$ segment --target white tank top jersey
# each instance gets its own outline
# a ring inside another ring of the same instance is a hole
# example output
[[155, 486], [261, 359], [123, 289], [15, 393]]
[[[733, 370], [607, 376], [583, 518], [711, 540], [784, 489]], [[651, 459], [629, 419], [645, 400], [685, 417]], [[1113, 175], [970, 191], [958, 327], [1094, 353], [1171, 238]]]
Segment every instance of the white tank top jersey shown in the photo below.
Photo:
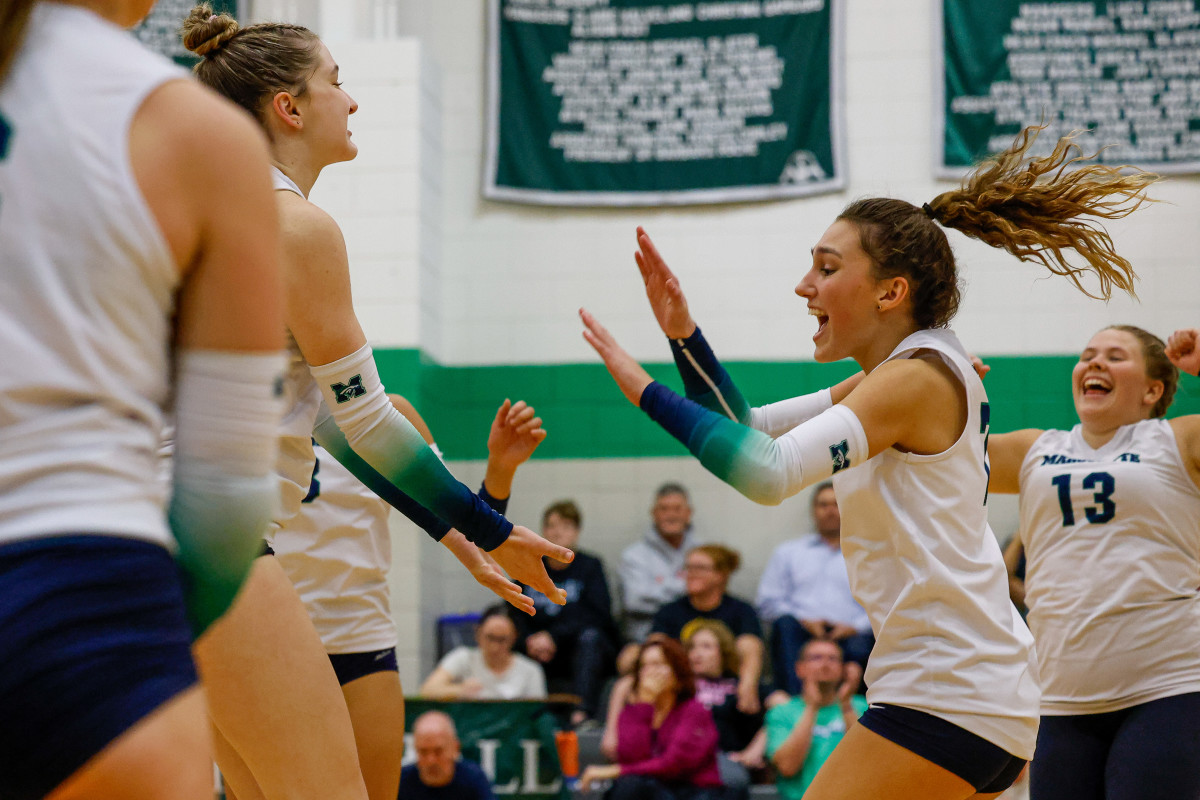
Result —
[[0, 93], [0, 353], [0, 543], [63, 533], [117, 534], [173, 546], [165, 515], [167, 496], [158, 457], [172, 361], [170, 345], [175, 296], [180, 280], [174, 257], [133, 175], [128, 134], [135, 113], [149, 94], [166, 81], [187, 78], [181, 68], [147, 50], [125, 31], [82, 8], [41, 2], [35, 6], [23, 46]]
[[1170, 422], [1149, 420], [1120, 428], [1110, 442], [1095, 450], [1086, 443], [1078, 425], [1070, 431], [1048, 430], [1035, 441], [1023, 462], [1020, 475], [1020, 521], [1027, 559], [1026, 586], [1030, 625], [1036, 636], [1044, 686], [1043, 713], [1050, 715], [1105, 713], [1173, 695], [1200, 691], [1200, 492], [1185, 468]]
[[957, 337], [947, 329], [918, 331], [900, 342], [887, 361], [934, 353], [950, 367], [966, 389], [968, 418], [960, 438], [946, 452], [919, 456], [890, 448], [856, 467], [836, 473], [833, 479], [842, 515], [842, 545], [853, 594], [869, 615], [877, 640], [867, 667], [868, 702], [913, 708], [951, 722], [1026, 760], [1032, 757], [1038, 728], [1039, 688], [1033, 638], [1011, 602], [1001, 551], [988, 523], [986, 503], [988, 469], [985, 457], [990, 414], [985, 391]]
[[[265, 538], [275, 548], [275, 536], [281, 525], [297, 513], [311, 483], [315, 458], [312, 447], [312, 433], [321, 403], [320, 389], [311, 374], [308, 365], [289, 330], [287, 337], [288, 363], [284, 378], [285, 413], [282, 422], [276, 473], [279, 478], [280, 498], [280, 512], [269, 528]], [[290, 191], [304, 198], [297, 185], [277, 168], [271, 167], [275, 191]]]
[[298, 513], [285, 522], [274, 542], [276, 556], [301, 597], [325, 647], [329, 653], [354, 653], [371, 652], [397, 646], [397, 632], [390, 614], [390, 596], [387, 577], [391, 562], [391, 544], [388, 521], [391, 508], [360, 482], [329, 453], [315, 445], [316, 463], [311, 488]]

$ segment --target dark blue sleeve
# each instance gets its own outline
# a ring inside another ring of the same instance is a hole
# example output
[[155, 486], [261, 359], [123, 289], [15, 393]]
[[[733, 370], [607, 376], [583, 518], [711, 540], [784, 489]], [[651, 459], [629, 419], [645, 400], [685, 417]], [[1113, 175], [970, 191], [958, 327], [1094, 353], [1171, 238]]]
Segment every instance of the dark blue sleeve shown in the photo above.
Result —
[[487, 778], [481, 767], [473, 762], [462, 759], [458, 762], [455, 776], [452, 785], [457, 787], [462, 791], [456, 791], [452, 796], [464, 798], [468, 800], [496, 800], [491, 783]]
[[492, 496], [487, 490], [485, 484], [481, 484], [477, 495], [490, 507], [499, 514], [504, 515], [507, 510], [507, 506], [510, 498], [498, 499]]
[[720, 363], [698, 327], [687, 339], [669, 339], [671, 349], [679, 373], [683, 381], [687, 397], [712, 411], [729, 417], [744, 424], [748, 424], [750, 416], [750, 407], [733, 382], [732, 378]]

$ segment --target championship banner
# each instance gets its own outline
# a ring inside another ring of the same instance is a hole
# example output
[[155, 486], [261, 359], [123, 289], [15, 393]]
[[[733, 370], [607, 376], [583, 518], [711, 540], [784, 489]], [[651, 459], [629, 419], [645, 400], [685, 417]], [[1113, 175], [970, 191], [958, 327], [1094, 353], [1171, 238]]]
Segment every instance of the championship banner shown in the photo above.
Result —
[[496, 796], [526, 800], [568, 800], [569, 792], [564, 785], [555, 743], [556, 720], [543, 701], [476, 701], [442, 702], [412, 698], [405, 699], [405, 764], [416, 763], [411, 731], [416, 718], [426, 711], [438, 710], [446, 713], [455, 721], [463, 757], [479, 764], [491, 782]]
[[1086, 130], [1076, 141], [1089, 153], [1110, 145], [1098, 158], [1109, 164], [1130, 163], [1158, 173], [1200, 172], [1200, 0], [1083, 2], [1058, 0], [942, 0], [937, 34], [943, 63], [939, 68], [942, 96], [935, 104], [935, 130], [941, 133], [935, 160], [939, 177], [958, 177], [977, 160], [1006, 148], [1025, 125], [1050, 123], [1036, 145], [1037, 153], [1048, 153], [1060, 136], [1075, 130]]
[[[132, 29], [133, 34], [146, 46], [189, 69], [199, 60], [182, 45], [180, 30], [182, 24], [196, 4], [198, 0], [158, 0], [142, 22]], [[228, 13], [232, 15], [241, 23], [245, 22], [238, 0], [209, 0], [215, 14]]]
[[544, 205], [632, 206], [746, 201], [799, 196], [842, 189], [846, 180], [842, 158], [841, 37], [842, 0], [732, 0], [701, 2], [670, 0], [489, 0], [488, 134], [483, 194], [486, 198]]

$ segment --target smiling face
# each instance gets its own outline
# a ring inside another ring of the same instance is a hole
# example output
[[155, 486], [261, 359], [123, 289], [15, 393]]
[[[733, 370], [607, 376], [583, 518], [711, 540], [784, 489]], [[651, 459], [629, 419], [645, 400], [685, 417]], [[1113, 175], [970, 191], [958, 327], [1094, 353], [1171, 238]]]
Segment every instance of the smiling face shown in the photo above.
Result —
[[688, 652], [689, 662], [695, 675], [710, 678], [716, 678], [721, 676], [723, 667], [722, 655], [719, 641], [716, 634], [710, 630], [702, 628], [693, 633], [688, 643]]
[[348, 117], [357, 111], [359, 105], [340, 87], [339, 68], [327, 47], [320, 42], [318, 64], [314, 73], [308, 80], [303, 94], [297, 99], [303, 113], [305, 122], [305, 132], [311, 144], [316, 160], [325, 165], [351, 160], [357, 155], [358, 147], [352, 140], [348, 125]]
[[685, 535], [691, 524], [692, 509], [686, 496], [676, 493], [668, 493], [656, 498], [652, 510], [652, 517], [655, 530], [663, 537], [671, 540], [678, 541]]
[[846, 220], [837, 220], [828, 228], [812, 251], [812, 266], [796, 287], [795, 293], [807, 301], [809, 314], [817, 318], [818, 328], [813, 338], [815, 346], [814, 360], [826, 363], [849, 357], [859, 358], [874, 340], [878, 327], [882, 283], [874, 277], [871, 259], [863, 249], [858, 229], [855, 224]]
[[1148, 377], [1140, 343], [1131, 333], [1113, 329], [1104, 329], [1092, 337], [1073, 370], [1072, 389], [1076, 411], [1085, 429], [1108, 430], [1150, 418], [1154, 406], [1163, 391], [1163, 383]]

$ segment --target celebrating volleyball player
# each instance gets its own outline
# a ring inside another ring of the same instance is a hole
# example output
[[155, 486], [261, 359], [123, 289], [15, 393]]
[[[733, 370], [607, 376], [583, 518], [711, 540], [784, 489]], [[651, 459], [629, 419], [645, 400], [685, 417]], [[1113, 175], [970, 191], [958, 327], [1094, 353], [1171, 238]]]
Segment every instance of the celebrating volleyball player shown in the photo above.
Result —
[[[197, 5], [183, 26], [184, 44], [202, 58], [195, 71], [199, 80], [243, 107], [263, 127], [269, 139], [282, 232], [287, 331], [293, 357], [286, 381], [287, 406], [278, 467], [283, 507], [276, 520], [279, 524], [295, 513], [308, 490], [313, 469], [312, 435], [373, 488], [420, 517], [432, 535], [443, 536], [451, 525], [494, 558], [508, 573], [562, 603], [563, 597], [544, 570], [543, 555], [569, 561], [570, 552], [505, 519], [451, 476], [420, 435], [387, 400], [372, 353], [353, 310], [346, 250], [340, 230], [330, 217], [306, 198], [323, 168], [357, 155], [346, 122], [358, 106], [340, 86], [337, 63], [317, 36], [303, 27], [272, 23], [240, 29], [234, 19]], [[346, 705], [324, 649], [299, 599], [274, 558], [259, 558], [239, 603], [196, 649], [216, 730], [218, 763], [239, 800], [267, 797], [362, 798], [366, 795]], [[408, 494], [400, 498], [376, 487], [379, 482]], [[474, 548], [467, 555], [470, 568], [484, 555]]]
[[[1070, 139], [1059, 140], [1051, 156], [1036, 159], [1025, 156], [1038, 131], [1028, 128], [1005, 153], [979, 167], [957, 188], [920, 207], [896, 199], [870, 198], [849, 204], [812, 249], [812, 265], [795, 289], [818, 321], [815, 358], [822, 363], [852, 357], [864, 373], [825, 391], [751, 410], [702, 338], [675, 278], [641, 230], [637, 258], [654, 312], [676, 355], [690, 399], [678, 396], [651, 379], [589, 312], [582, 311], [585, 333], [628, 398], [688, 446], [708, 469], [757, 502], [776, 503], [832, 474], [843, 512], [843, 543], [853, 593], [870, 617], [878, 641], [866, 671], [870, 709], [840, 743], [805, 795], [809, 798], [993, 798], [1010, 785], [1034, 751], [1040, 694], [1031, 636], [1009, 601], [1002, 557], [986, 518], [988, 405], [983, 386], [948, 324], [958, 307], [959, 291], [955, 260], [942, 227], [950, 227], [1043, 265], [1082, 286], [1080, 271], [1089, 270], [1099, 279], [1101, 294], [1132, 287], [1132, 270], [1092, 219], [1122, 217], [1139, 206], [1154, 175], [1082, 163]], [[1082, 256], [1082, 269], [1065, 261], [1067, 247]]]
[[[275, 537], [276, 556], [301, 597], [333, 665], [348, 708], [363, 777], [371, 800], [395, 800], [399, 787], [404, 745], [404, 699], [396, 660], [397, 630], [390, 611], [388, 576], [392, 561], [389, 521], [390, 507], [318, 445], [312, 481], [299, 513], [289, 519]], [[516, 469], [529, 458], [546, 435], [532, 406], [505, 401], [498, 410], [488, 437], [489, 458], [481, 494], [486, 494], [500, 510], [507, 501]], [[411, 403], [397, 395], [389, 395], [392, 402], [432, 446], [432, 434]], [[533, 601], [514, 583], [504, 580], [497, 593], [529, 614], [533, 611]], [[441, 540], [445, 543], [474, 547], [454, 531]], [[488, 580], [494, 567], [482, 561]]]
[[[143, 48], [125, 31], [153, 6], [146, 0], [96, 0], [75, 4], [9, 0], [0, 11], [0, 474], [0, 795], [17, 800], [212, 798], [212, 772], [207, 720], [190, 651], [191, 640], [227, 608], [258, 551], [276, 494], [273, 467], [281, 405], [276, 389], [284, 365], [277, 223], [264, 138], [237, 108], [192, 81], [169, 61]], [[176, 428], [173, 490], [160, 479], [159, 447], [168, 414]]]
[[1020, 492], [1020, 530], [1026, 553], [1026, 599], [1043, 681], [1042, 717], [1029, 787], [1033, 800], [1168, 800], [1200, 797], [1200, 521], [1200, 415], [1164, 419], [1178, 386], [1178, 367], [1194, 375], [1200, 368], [1195, 331], [1177, 331], [1168, 348], [1158, 337], [1133, 326], [1111, 326], [1092, 336], [1072, 371], [1071, 386], [1079, 424], [1070, 430], [1023, 430], [991, 437], [992, 492]]

